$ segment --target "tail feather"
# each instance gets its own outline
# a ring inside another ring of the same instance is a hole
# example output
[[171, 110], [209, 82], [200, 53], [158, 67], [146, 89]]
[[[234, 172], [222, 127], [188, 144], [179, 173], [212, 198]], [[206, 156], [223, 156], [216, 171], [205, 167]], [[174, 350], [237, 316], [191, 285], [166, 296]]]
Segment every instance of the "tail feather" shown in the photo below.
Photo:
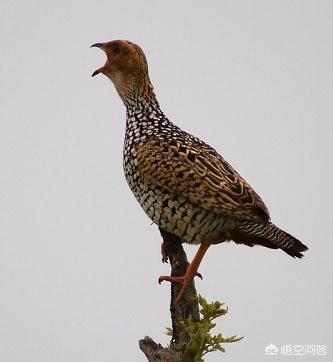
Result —
[[274, 249], [279, 248], [281, 249], [289, 255], [295, 258], [301, 258], [305, 255], [301, 253], [309, 249], [308, 247], [291, 235], [279, 228], [271, 222], [264, 224], [244, 220], [239, 223], [237, 229], [233, 230], [232, 235], [232, 239], [237, 243], [242, 243], [251, 246], [257, 244]]

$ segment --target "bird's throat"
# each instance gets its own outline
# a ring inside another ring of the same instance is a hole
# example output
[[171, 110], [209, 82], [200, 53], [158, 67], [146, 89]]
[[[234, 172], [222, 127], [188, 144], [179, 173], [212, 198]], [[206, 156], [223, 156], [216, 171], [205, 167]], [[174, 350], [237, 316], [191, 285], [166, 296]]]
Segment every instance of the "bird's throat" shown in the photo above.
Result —
[[144, 77], [139, 77], [128, 75], [129, 76], [116, 77], [111, 79], [114, 84], [119, 95], [127, 109], [132, 108], [139, 108], [143, 110], [147, 109], [150, 107], [154, 107], [158, 106], [158, 102], [152, 85], [148, 76]]

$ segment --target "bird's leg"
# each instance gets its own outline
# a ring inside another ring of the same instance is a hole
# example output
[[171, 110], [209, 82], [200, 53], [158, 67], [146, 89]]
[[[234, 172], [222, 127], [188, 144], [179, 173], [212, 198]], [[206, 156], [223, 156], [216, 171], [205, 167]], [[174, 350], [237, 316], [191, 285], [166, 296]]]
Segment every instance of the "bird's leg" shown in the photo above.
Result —
[[[201, 273], [197, 271], [194, 276], [196, 276], [200, 278], [202, 281], [203, 279], [203, 277]], [[187, 270], [191, 264], [189, 263], [191, 262], [187, 262], [186, 270], [187, 272]]]
[[207, 250], [211, 244], [211, 242], [203, 242], [200, 246], [193, 260], [189, 265], [186, 271], [184, 276], [179, 277], [173, 276], [161, 276], [158, 280], [160, 284], [163, 281], [168, 281], [174, 283], [182, 284], [182, 288], [176, 299], [177, 304], [186, 292], [191, 282], [196, 275], [200, 276], [202, 278], [201, 274], [198, 273], [198, 269], [201, 262]]

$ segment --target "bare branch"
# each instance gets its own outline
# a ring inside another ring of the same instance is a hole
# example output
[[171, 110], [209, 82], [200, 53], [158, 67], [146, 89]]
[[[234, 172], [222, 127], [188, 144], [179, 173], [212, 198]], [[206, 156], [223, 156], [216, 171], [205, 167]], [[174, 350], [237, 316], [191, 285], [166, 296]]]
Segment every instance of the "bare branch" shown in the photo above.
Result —
[[[170, 309], [173, 333], [169, 347], [163, 347], [159, 344], [153, 341], [149, 336], [139, 341], [140, 348], [146, 356], [149, 362], [181, 362], [193, 362], [194, 358], [185, 354], [184, 349], [190, 339], [182, 321], [186, 321], [191, 314], [193, 321], [200, 321], [199, 309], [194, 281], [193, 281], [184, 297], [178, 305], [175, 301], [181, 289], [181, 285], [171, 284], [171, 294]], [[187, 268], [188, 262], [186, 255], [179, 238], [161, 229], [160, 230], [164, 245], [164, 250], [169, 259], [171, 266], [171, 276], [181, 276], [185, 274]]]

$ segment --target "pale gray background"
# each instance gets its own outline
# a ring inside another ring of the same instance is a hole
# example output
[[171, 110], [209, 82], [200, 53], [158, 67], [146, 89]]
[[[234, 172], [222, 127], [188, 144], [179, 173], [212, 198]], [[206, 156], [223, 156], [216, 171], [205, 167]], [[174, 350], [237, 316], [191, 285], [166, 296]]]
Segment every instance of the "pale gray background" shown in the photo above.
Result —
[[[169, 285], [157, 285], [158, 276], [169, 272], [169, 266], [160, 262], [160, 235], [137, 204], [124, 179], [122, 168], [122, 147], [125, 123], [124, 108], [111, 83], [104, 77], [89, 78], [92, 72], [104, 63], [105, 56], [96, 49], [88, 49], [91, 43], [120, 38], [129, 39], [141, 45], [148, 57], [151, 76], [163, 109], [178, 125], [208, 141], [249, 181], [267, 203], [274, 221], [307, 244], [311, 248], [302, 261], [292, 259], [282, 252], [231, 244], [212, 247], [200, 268], [205, 280], [197, 283], [198, 290], [210, 300], [220, 299], [230, 307], [230, 313], [217, 325], [226, 336], [236, 334], [246, 336], [241, 343], [228, 346], [226, 355], [212, 354], [206, 361], [268, 361], [275, 358], [263, 355], [266, 344], [328, 344], [328, 355], [332, 354], [332, 292], [331, 288], [332, 238], [332, 85], [333, 3], [328, 1], [102, 1], [89, 3], [82, 1], [16, 1], [2, 0], [0, 4], [1, 88], [1, 108], [0, 159], [1, 163], [0, 278], [0, 362], [83, 362], [146, 361], [136, 344], [139, 338], [148, 334], [165, 345], [168, 341], [163, 328], [169, 325]], [[303, 361], [321, 360], [329, 357], [298, 357]], [[191, 258], [197, 247], [186, 246]], [[279, 356], [275, 360], [290, 360], [294, 358]]]

